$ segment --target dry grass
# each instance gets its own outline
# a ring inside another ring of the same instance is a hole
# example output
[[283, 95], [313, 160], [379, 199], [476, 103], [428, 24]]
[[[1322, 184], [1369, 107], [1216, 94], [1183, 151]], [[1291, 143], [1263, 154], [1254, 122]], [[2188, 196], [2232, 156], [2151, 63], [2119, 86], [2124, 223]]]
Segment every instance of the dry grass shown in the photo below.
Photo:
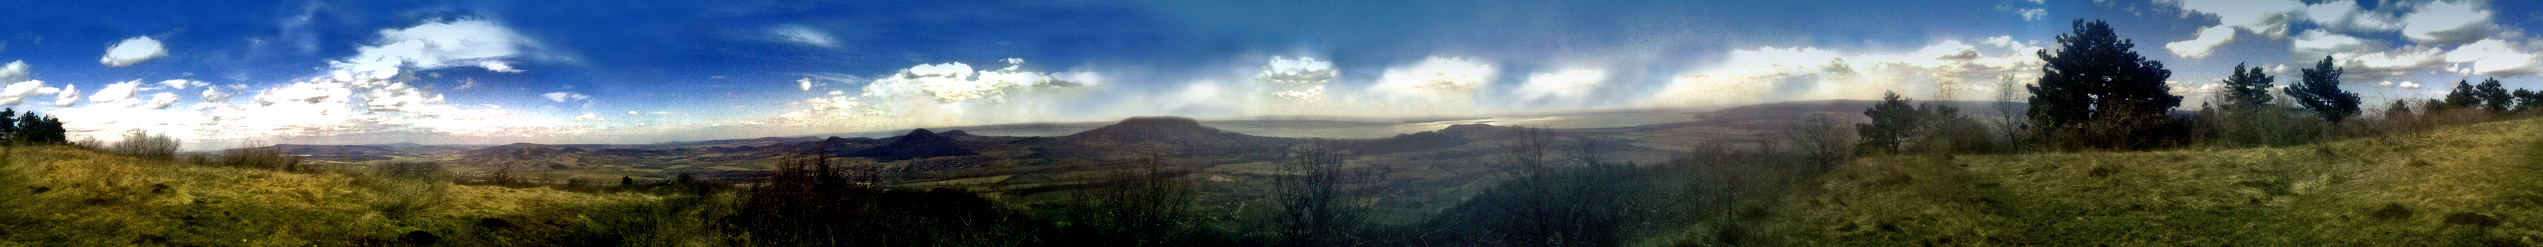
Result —
[[[183, 245], [238, 246], [340, 246], [384, 243], [411, 231], [425, 231], [450, 236], [471, 231], [465, 225], [485, 217], [533, 217], [540, 212], [576, 206], [657, 199], [650, 196], [631, 194], [595, 195], [535, 189], [419, 184], [433, 181], [412, 181], [338, 173], [298, 173], [259, 169], [181, 165], [165, 161], [150, 161], [61, 146], [17, 147], [4, 168], [27, 179], [1, 185], [50, 188], [47, 192], [24, 197], [17, 206], [0, 208], [0, 218], [23, 220], [27, 225], [0, 227], [0, 246], [17, 245], [62, 246], [105, 246], [161, 243]], [[406, 217], [390, 217], [398, 210], [382, 208], [391, 200], [438, 202], [438, 206], [412, 208]], [[434, 190], [403, 191], [418, 186], [441, 188]]]
[[[1827, 175], [1818, 193], [1796, 194], [1780, 200], [1776, 218], [1752, 226], [1773, 244], [1859, 246], [1913, 243], [1961, 245], [2150, 245], [2377, 246], [2447, 244], [2533, 244], [2543, 236], [2543, 166], [2543, 120], [2532, 119], [2457, 126], [2399, 138], [2370, 138], [2279, 148], [2103, 153], [2067, 153], [1956, 157], [1892, 157], [1860, 159]], [[2489, 216], [2505, 223], [2494, 227], [2449, 224], [2449, 218], [2462, 222], [2471, 215]], [[2394, 216], [2388, 204], [2413, 212], [2401, 218], [2381, 219], [2376, 215]]]

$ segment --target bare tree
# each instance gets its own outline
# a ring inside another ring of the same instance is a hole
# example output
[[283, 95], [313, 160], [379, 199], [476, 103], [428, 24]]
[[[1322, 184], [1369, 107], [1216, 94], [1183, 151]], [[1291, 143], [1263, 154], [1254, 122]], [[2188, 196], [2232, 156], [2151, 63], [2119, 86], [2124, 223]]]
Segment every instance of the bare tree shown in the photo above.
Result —
[[1357, 239], [1355, 227], [1360, 224], [1362, 210], [1347, 202], [1353, 195], [1343, 187], [1357, 177], [1342, 168], [1343, 156], [1320, 141], [1292, 150], [1290, 161], [1280, 166], [1280, 172], [1288, 177], [1277, 180], [1275, 189], [1280, 205], [1279, 231], [1285, 246], [1334, 246], [1351, 245], [1350, 240]]
[[2024, 87], [2019, 77], [2012, 73], [2007, 73], [1999, 77], [2000, 82], [1992, 105], [1997, 112], [1997, 117], [1993, 122], [1993, 128], [2001, 147], [2010, 152], [2022, 152], [2025, 146], [2023, 138], [2029, 133], [2027, 124], [2031, 121], [2027, 118], [2027, 108], [2015, 104], [2016, 100], [2027, 99], [2026, 95], [2020, 95], [2023, 91], [2014, 89]]
[[1812, 169], [1823, 169], [1846, 161], [1853, 152], [1854, 140], [1857, 134], [1852, 132], [1847, 122], [1829, 113], [1815, 113], [1805, 115], [1779, 133], [1794, 146], [1793, 151], [1802, 156]]

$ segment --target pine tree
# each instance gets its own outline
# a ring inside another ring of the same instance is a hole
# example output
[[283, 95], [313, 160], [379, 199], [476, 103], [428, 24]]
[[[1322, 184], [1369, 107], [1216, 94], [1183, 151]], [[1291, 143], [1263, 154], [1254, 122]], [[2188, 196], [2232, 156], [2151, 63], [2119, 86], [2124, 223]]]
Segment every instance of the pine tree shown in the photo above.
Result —
[[2160, 62], [2147, 59], [2133, 51], [2133, 41], [2119, 38], [2106, 22], [2076, 20], [2072, 34], [2056, 37], [2062, 47], [2053, 54], [2045, 50], [2036, 54], [2047, 63], [2042, 68], [2043, 75], [2036, 84], [2028, 87], [2033, 96], [2029, 100], [2035, 136], [2040, 140], [2087, 141], [2116, 141], [2112, 143], [2063, 143], [2066, 147], [2135, 148], [2148, 147], [2171, 134], [2160, 131], [2169, 110], [2179, 105], [2182, 97], [2169, 94], [2166, 82], [2171, 73]]
[[2444, 99], [2442, 104], [2447, 109], [2456, 109], [2473, 107], [2482, 105], [2482, 99], [2475, 87], [2470, 84], [2465, 80], [2460, 80]]
[[2539, 109], [2543, 109], [2543, 105], [2538, 105], [2543, 103], [2543, 93], [2540, 93], [2526, 89], [2518, 89], [2511, 93], [2517, 101], [2515, 111], [2521, 113], [2531, 113], [2535, 112]]
[[1923, 113], [1913, 107], [1909, 99], [1904, 99], [1893, 92], [1885, 92], [1883, 101], [1866, 110], [1864, 114], [1871, 119], [1870, 123], [1857, 124], [1858, 133], [1861, 137], [1857, 150], [1875, 153], [1892, 153], [1898, 151], [1903, 141], [1911, 139], [1910, 135], [1921, 121]]
[[16, 140], [14, 136], [16, 136], [20, 129], [17, 124], [16, 118], [17, 112], [12, 108], [0, 109], [0, 140]]
[[41, 143], [44, 138], [40, 138], [43, 124], [42, 118], [33, 111], [21, 112], [19, 117], [15, 118], [16, 131], [10, 137], [17, 142], [26, 143]]
[[2360, 97], [2355, 93], [2340, 89], [2340, 76], [2344, 73], [2344, 69], [2335, 67], [2331, 56], [2327, 56], [2313, 68], [2302, 69], [2303, 80], [2281, 91], [2291, 97], [2302, 107], [2316, 113], [2317, 117], [2336, 124], [2359, 114]]
[[2512, 104], [2514, 99], [2510, 92], [2504, 89], [2499, 81], [2495, 78], [2490, 78], [2475, 87], [2475, 96], [2479, 98], [2485, 108], [2493, 112], [2506, 112]]
[[2260, 67], [2247, 67], [2239, 63], [2232, 71], [2231, 75], [2224, 80], [2224, 84], [2227, 90], [2227, 94], [2224, 98], [2223, 110], [2239, 113], [2264, 107], [2274, 100], [2268, 89], [2273, 87], [2274, 78], [2263, 73]]

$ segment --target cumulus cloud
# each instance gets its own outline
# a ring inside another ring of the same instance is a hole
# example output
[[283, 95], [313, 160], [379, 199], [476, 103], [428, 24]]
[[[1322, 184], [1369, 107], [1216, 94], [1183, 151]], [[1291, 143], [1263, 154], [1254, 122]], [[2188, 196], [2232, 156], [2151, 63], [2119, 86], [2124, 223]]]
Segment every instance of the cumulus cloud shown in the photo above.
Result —
[[2349, 70], [2344, 76], [2344, 81], [2394, 81], [2409, 80], [2418, 73], [2438, 72], [2461, 76], [2482, 75], [2502, 77], [2533, 75], [2543, 72], [2531, 67], [2537, 64], [2536, 52], [2542, 45], [2505, 39], [2484, 39], [2451, 48], [2433, 45], [2404, 45], [2388, 48], [2389, 43], [2317, 30], [2298, 35], [2294, 41], [2292, 54], [2302, 58], [2334, 57], [2335, 64]]
[[2445, 62], [2454, 63], [2459, 66], [2469, 65], [2457, 71], [2499, 76], [2510, 75], [2527, 75], [2535, 73], [2534, 67], [2536, 55], [2508, 41], [2496, 39], [2485, 39], [2469, 44], [2460, 46], [2444, 55]]
[[1809, 47], [1739, 49], [1731, 51], [1721, 64], [1680, 73], [1646, 99], [1649, 104], [1677, 107], [1718, 107], [1766, 101], [1830, 99], [1874, 99], [1885, 91], [1894, 91], [1922, 99], [1939, 100], [1971, 95], [1984, 95], [1997, 88], [1980, 87], [2004, 75], [2035, 76], [2040, 63], [2032, 54], [2042, 48], [2011, 40], [2008, 36], [1983, 39], [1987, 47], [1973, 46], [1954, 40], [1942, 41], [1908, 53], [1849, 53]]
[[803, 78], [798, 80], [799, 88], [800, 91], [810, 91], [810, 88], [814, 86], [814, 84], [811, 78], [807, 77], [808, 78]]
[[958, 62], [918, 65], [869, 81], [854, 94], [833, 94], [790, 103], [801, 108], [772, 120], [774, 124], [879, 127], [935, 126], [983, 122], [1036, 121], [1053, 117], [1057, 108], [1047, 102], [1050, 96], [1061, 95], [1100, 85], [1104, 77], [1092, 72], [1071, 72], [1053, 73], [1025, 69], [1023, 59], [1004, 59], [1008, 66], [998, 69], [975, 69], [967, 64]]
[[1261, 71], [1254, 76], [1254, 80], [1271, 92], [1270, 95], [1279, 98], [1319, 101], [1324, 99], [1325, 85], [1337, 77], [1338, 72], [1330, 62], [1321, 61], [1313, 57], [1299, 57], [1294, 59], [1286, 57], [1274, 56], [1263, 66]]
[[4, 65], [0, 65], [0, 83], [13, 83], [25, 81], [30, 79], [29, 66], [22, 61], [13, 61]]
[[232, 91], [224, 91], [217, 87], [207, 87], [201, 94], [201, 99], [205, 102], [224, 102], [236, 95], [236, 88], [243, 88], [244, 85], [236, 85]]
[[601, 117], [594, 113], [585, 113], [572, 119], [573, 121], [584, 122], [588, 122], [605, 121], [608, 119]]
[[97, 91], [95, 95], [90, 96], [89, 101], [94, 102], [123, 102], [127, 100], [135, 99], [134, 97], [139, 95], [138, 90], [142, 80], [133, 80], [131, 81], [110, 84], [104, 88]]
[[1285, 57], [1273, 56], [1265, 67], [1255, 78], [1260, 81], [1273, 84], [1297, 84], [1320, 85], [1332, 80], [1338, 75], [1331, 62], [1321, 61], [1312, 57], [1301, 57], [1293, 59]]
[[158, 83], [162, 86], [177, 89], [185, 89], [191, 87], [202, 87], [211, 85], [207, 82], [179, 79], [172, 79], [170, 80], [165, 80]]
[[591, 98], [591, 96], [573, 92], [553, 92], [549, 93], [541, 94], [541, 97], [543, 97], [559, 103], [571, 101], [587, 100]]
[[1490, 84], [1497, 72], [1497, 67], [1487, 62], [1477, 61], [1459, 57], [1440, 57], [1434, 56], [1414, 64], [1387, 69], [1377, 83], [1371, 87], [1368, 91], [1388, 95], [1436, 100], [1445, 99], [1465, 99], [1471, 97], [1478, 90]]
[[2042, 19], [2046, 16], [2047, 13], [2045, 9], [2017, 9], [2017, 14], [2023, 17], [2025, 21], [2034, 21]]
[[2489, 37], [2492, 27], [2490, 11], [2477, 8], [2480, 3], [2466, 2], [2433, 2], [2419, 6], [2418, 11], [2403, 17], [2402, 35], [2414, 42], [2425, 44], [2448, 45], [2470, 43]]
[[1604, 70], [1592, 69], [1570, 69], [1558, 71], [1533, 73], [1529, 75], [1527, 81], [1523, 82], [1516, 92], [1523, 101], [1534, 101], [1551, 98], [1576, 99], [1585, 97], [1604, 83], [1609, 76]]
[[108, 48], [105, 54], [100, 60], [101, 64], [112, 67], [123, 67], [168, 55], [161, 42], [146, 36], [140, 36], [126, 39]]
[[358, 47], [358, 55], [329, 63], [337, 70], [362, 74], [396, 74], [397, 69], [425, 70], [461, 66], [474, 66], [497, 72], [520, 72], [504, 60], [522, 54], [527, 47], [534, 47], [536, 43], [507, 28], [490, 21], [474, 19], [461, 19], [451, 21], [427, 23], [409, 28], [381, 30], [377, 45]]
[[76, 105], [80, 98], [80, 94], [76, 89], [75, 85], [66, 84], [63, 88], [56, 93], [56, 98], [54, 102], [56, 106], [66, 107]]
[[819, 30], [804, 26], [796, 25], [788, 25], [770, 29], [770, 32], [788, 41], [809, 45], [828, 48], [835, 48], [839, 46], [836, 40], [826, 33]]
[[44, 82], [39, 80], [27, 80], [9, 84], [4, 88], [0, 88], [0, 106], [14, 106], [20, 104], [26, 99], [37, 95], [54, 94], [58, 93], [61, 89], [44, 86]]
[[142, 105], [149, 109], [165, 109], [174, 104], [178, 100], [178, 96], [173, 93], [164, 92], [153, 95], [152, 98], [146, 103]]
[[2210, 54], [2216, 47], [2236, 42], [2237, 30], [2257, 34], [2270, 39], [2284, 39], [2288, 35], [2290, 22], [2306, 7], [2301, 3], [2293, 1], [2187, 0], [2171, 2], [2181, 10], [2182, 18], [2189, 18], [2201, 14], [2213, 15], [2219, 18], [2220, 25], [2201, 27], [2194, 39], [2167, 43], [2164, 48], [2178, 56], [2189, 58], [2203, 58]]
[[2164, 47], [2175, 55], [2187, 58], [2203, 58], [2210, 54], [2214, 48], [2233, 41], [2235, 32], [2234, 28], [2218, 26], [2202, 28], [2196, 39], [2167, 43]]

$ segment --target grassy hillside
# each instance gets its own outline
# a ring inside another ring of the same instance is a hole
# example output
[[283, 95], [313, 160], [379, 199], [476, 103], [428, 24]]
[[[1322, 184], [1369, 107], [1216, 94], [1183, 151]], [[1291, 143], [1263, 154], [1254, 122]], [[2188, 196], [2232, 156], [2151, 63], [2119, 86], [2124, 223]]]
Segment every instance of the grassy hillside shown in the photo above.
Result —
[[428, 177], [400, 178], [361, 171], [289, 172], [259, 169], [197, 166], [137, 159], [64, 146], [23, 146], [8, 149], [5, 165], [0, 165], [0, 246], [110, 246], [133, 245], [266, 246], [348, 246], [387, 245], [421, 241], [463, 246], [511, 244], [518, 240], [571, 241], [578, 230], [596, 227], [590, 218], [569, 212], [619, 203], [652, 201], [659, 198], [634, 193], [590, 194], [537, 189], [455, 185]]
[[2532, 246], [2543, 240], [2543, 137], [2543, 120], [2529, 119], [2453, 127], [2401, 136], [2357, 139], [2301, 146], [2241, 149], [1944, 156], [1898, 156], [1860, 159], [1826, 174], [1820, 184], [1755, 207], [1764, 209], [1739, 221], [1747, 233], [1714, 231], [1712, 237], [1750, 238], [1771, 245], [1840, 246], [1889, 246], [1907, 244], [1979, 245], [2257, 246], [2366, 246], [2457, 245]]

